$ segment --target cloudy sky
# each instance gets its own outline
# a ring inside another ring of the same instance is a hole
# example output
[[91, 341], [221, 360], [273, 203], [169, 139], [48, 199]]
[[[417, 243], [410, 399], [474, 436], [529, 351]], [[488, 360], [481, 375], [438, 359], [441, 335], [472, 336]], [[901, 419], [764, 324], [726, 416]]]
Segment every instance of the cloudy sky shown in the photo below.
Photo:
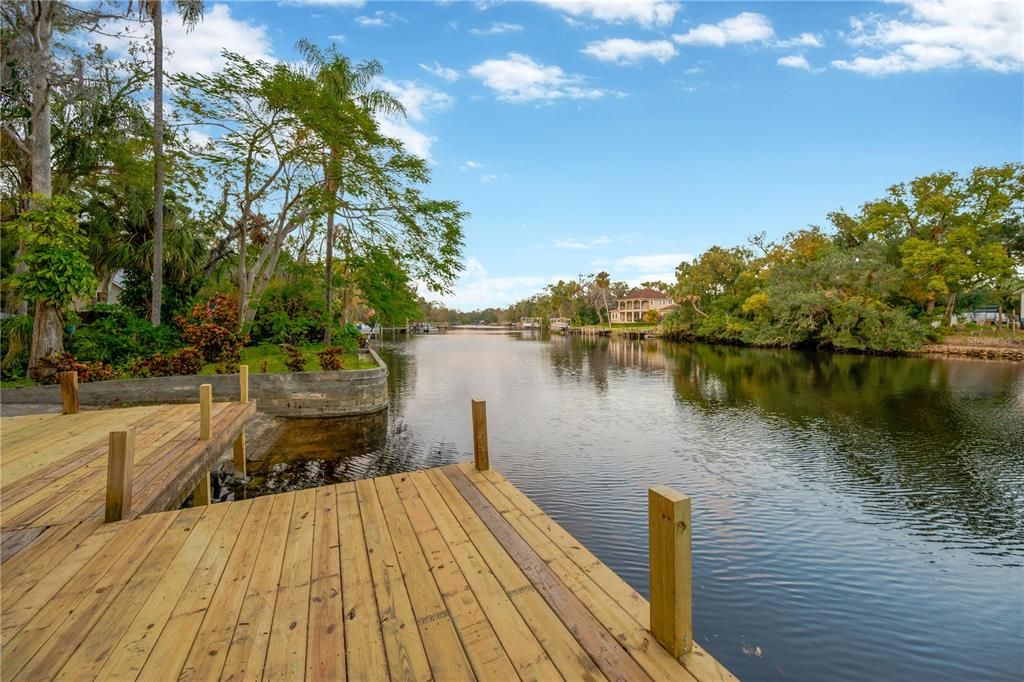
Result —
[[569, 0], [381, 3], [345, 0], [215, 3], [208, 1], [205, 21], [188, 36], [168, 19], [169, 70], [208, 71], [217, 67], [221, 48], [271, 59], [296, 59], [295, 42], [301, 37], [337, 46], [354, 59], [376, 58], [384, 64], [388, 87], [406, 103], [408, 119], [386, 122], [390, 131], [433, 164], [435, 196], [459, 198], [473, 215], [466, 226], [466, 271], [446, 303], [464, 309], [507, 304], [537, 291], [549, 281], [607, 269], [617, 280], [671, 279], [675, 264], [715, 244], [736, 245], [763, 229], [773, 238], [809, 224], [824, 224], [828, 210], [854, 209], [895, 182], [940, 169], [965, 171], [976, 165], [1021, 161], [1024, 150], [1024, 4], [906, 0], [873, 4], [861, 2], [680, 3], [663, 0], [601, 2]]

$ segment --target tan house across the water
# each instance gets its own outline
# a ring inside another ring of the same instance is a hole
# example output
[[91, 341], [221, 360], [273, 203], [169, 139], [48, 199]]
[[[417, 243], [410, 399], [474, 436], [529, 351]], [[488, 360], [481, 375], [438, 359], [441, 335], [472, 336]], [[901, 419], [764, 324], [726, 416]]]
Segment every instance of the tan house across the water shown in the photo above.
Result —
[[610, 322], [615, 323], [632, 323], [642, 321], [645, 313], [650, 310], [655, 310], [662, 314], [676, 307], [669, 295], [650, 288], [634, 288], [624, 297], [618, 300], [616, 309], [610, 312]]

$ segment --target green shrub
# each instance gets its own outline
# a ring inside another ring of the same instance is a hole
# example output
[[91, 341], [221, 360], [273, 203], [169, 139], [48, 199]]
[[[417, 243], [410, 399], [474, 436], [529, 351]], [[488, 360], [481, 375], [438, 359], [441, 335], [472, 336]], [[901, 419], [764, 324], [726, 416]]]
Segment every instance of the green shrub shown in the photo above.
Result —
[[24, 375], [28, 360], [28, 353], [32, 335], [33, 319], [30, 315], [16, 315], [3, 320], [0, 324], [0, 346], [0, 371], [4, 377], [19, 377]]
[[156, 353], [166, 353], [180, 346], [180, 339], [176, 330], [166, 325], [155, 327], [148, 321], [134, 316], [128, 308], [118, 305], [95, 304], [80, 314], [80, 324], [76, 325], [73, 333], [67, 337], [66, 348], [80, 360], [106, 363], [116, 366], [125, 366], [137, 358], [149, 357]]

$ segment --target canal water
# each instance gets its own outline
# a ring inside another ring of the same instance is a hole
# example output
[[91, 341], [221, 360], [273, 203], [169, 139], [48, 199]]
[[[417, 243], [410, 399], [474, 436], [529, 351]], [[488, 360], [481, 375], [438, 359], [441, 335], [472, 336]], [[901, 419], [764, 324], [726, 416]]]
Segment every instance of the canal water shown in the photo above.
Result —
[[390, 369], [390, 412], [369, 420], [292, 421], [254, 477], [253, 493], [270, 492], [430, 467], [471, 459], [470, 397], [487, 399], [491, 463], [641, 593], [647, 594], [646, 486], [663, 482], [693, 498], [694, 637], [744, 680], [1010, 680], [1024, 677], [1024, 365], [981, 361], [878, 357], [511, 333], [455, 332], [384, 344], [383, 355]]

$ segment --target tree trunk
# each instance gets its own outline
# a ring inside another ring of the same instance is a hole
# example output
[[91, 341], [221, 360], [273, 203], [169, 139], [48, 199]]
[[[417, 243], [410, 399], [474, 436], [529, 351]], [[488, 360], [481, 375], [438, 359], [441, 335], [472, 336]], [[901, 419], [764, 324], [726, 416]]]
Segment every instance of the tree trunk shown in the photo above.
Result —
[[957, 294], [954, 292], [949, 295], [943, 318], [944, 325], [948, 326], [951, 324], [951, 320], [955, 305]]
[[154, 124], [153, 131], [154, 153], [154, 201], [153, 224], [153, 251], [151, 321], [154, 326], [161, 325], [162, 288], [163, 274], [163, 247], [164, 227], [163, 223], [164, 187], [163, 130], [163, 48], [162, 25], [162, 1], [151, 3], [154, 43]]
[[330, 210], [327, 216], [326, 241], [326, 252], [325, 291], [325, 298], [326, 316], [324, 332], [324, 344], [329, 347], [331, 343], [331, 338], [333, 295], [332, 287], [333, 275], [333, 252], [334, 230], [334, 211]]
[[32, 343], [29, 367], [29, 378], [34, 377], [38, 360], [55, 353], [63, 352], [63, 330], [60, 312], [54, 307], [39, 301], [36, 305], [33, 323]]
[[248, 283], [246, 268], [247, 232], [249, 213], [247, 205], [243, 210], [239, 222], [238, 251], [237, 278], [238, 280], [239, 298], [238, 304], [239, 314], [239, 332], [244, 326], [244, 321], [248, 305], [247, 289]]
[[[31, 46], [31, 123], [32, 127], [31, 148], [32, 197], [30, 207], [39, 209], [52, 195], [51, 169], [51, 140], [50, 91], [49, 74], [51, 62], [51, 40], [54, 16], [58, 8], [57, 3], [46, 0], [33, 0], [30, 4], [32, 37]], [[28, 366], [29, 377], [33, 374], [39, 359], [55, 352], [63, 351], [62, 329], [59, 310], [39, 300], [36, 304]]]

